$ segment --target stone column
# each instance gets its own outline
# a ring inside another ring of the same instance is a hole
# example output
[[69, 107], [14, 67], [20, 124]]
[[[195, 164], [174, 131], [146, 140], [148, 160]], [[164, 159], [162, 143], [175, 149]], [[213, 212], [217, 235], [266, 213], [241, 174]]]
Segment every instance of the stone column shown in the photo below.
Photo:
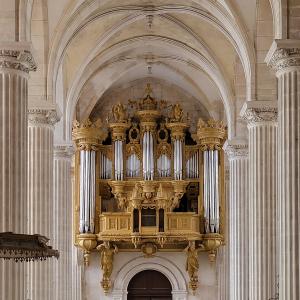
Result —
[[242, 114], [244, 118], [248, 123], [249, 135], [249, 207], [248, 211], [249, 217], [249, 299], [254, 300], [266, 300], [274, 297], [276, 293], [276, 263], [276, 206], [277, 184], [277, 103], [272, 101], [254, 101], [250, 102], [246, 102], [242, 110]]
[[278, 157], [279, 177], [278, 202], [279, 212], [278, 214], [279, 226], [279, 299], [283, 300], [287, 299], [292, 300], [296, 300], [300, 299], [300, 207], [300, 198], [299, 194], [300, 190], [300, 40], [276, 40], [273, 44], [267, 56], [266, 60], [275, 71], [278, 78]]
[[[28, 230], [30, 234], [34, 234], [38, 233], [47, 237], [51, 240], [48, 244], [52, 245], [53, 241], [53, 187], [53, 126], [58, 120], [56, 109], [52, 106], [45, 108], [29, 108], [28, 111]], [[33, 300], [48, 299], [52, 298], [53, 292], [53, 260], [49, 259], [43, 263], [37, 262], [33, 262], [29, 263], [28, 294], [29, 299]]]
[[72, 261], [73, 263], [72, 254], [74, 245], [72, 239], [73, 234], [72, 225], [72, 216], [73, 212], [72, 207], [72, 186], [71, 161], [73, 153], [72, 146], [55, 146], [54, 151], [54, 216], [53, 220], [54, 232], [54, 247], [59, 250], [60, 256], [59, 261], [55, 262], [54, 275], [54, 286], [55, 286], [53, 295], [55, 299], [73, 300], [72, 293], [73, 288], [76, 289], [76, 286], [72, 287], [72, 277], [75, 275], [72, 268]]
[[249, 278], [248, 255], [249, 240], [248, 227], [248, 221], [249, 211], [248, 207], [249, 201], [248, 195], [249, 189], [248, 148], [248, 144], [244, 141], [233, 140], [226, 143], [224, 147], [229, 159], [230, 177], [229, 215], [229, 257], [229, 272], [230, 276], [229, 295], [229, 300], [247, 300], [249, 292], [248, 286]]
[[[37, 69], [30, 51], [30, 46], [28, 43], [14, 42], [0, 42], [0, 132], [0, 137], [1, 141], [0, 154], [0, 232], [9, 231], [16, 233], [26, 233], [27, 211], [27, 122], [28, 75], [29, 71]], [[6, 261], [0, 260], [0, 299], [9, 299], [13, 300], [26, 299], [25, 276], [25, 265], [21, 263], [16, 263], [12, 261]]]

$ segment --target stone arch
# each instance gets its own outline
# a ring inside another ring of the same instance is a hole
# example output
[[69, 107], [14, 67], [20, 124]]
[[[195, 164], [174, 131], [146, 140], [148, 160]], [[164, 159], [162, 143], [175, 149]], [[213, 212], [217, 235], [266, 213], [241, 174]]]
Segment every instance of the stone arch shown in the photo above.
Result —
[[[229, 131], [229, 137], [234, 136], [235, 132], [235, 121], [232, 92], [231, 88], [226, 80], [224, 75], [217, 65], [210, 61], [200, 53], [182, 43], [169, 38], [157, 36], [151, 36], [144, 37], [142, 36], [129, 39], [116, 44], [103, 52], [94, 59], [88, 63], [85, 69], [81, 70], [81, 74], [77, 73], [77, 80], [79, 81], [74, 80], [73, 87], [67, 97], [66, 110], [66, 136], [69, 137], [71, 132], [71, 126], [76, 104], [82, 88], [91, 77], [100, 67], [104, 70], [103, 65], [110, 63], [118, 63], [118, 61], [123, 61], [123, 57], [118, 57], [117, 49], [123, 49], [122, 51], [128, 47], [143, 45], [146, 39], [156, 43], [162, 47], [166, 47], [171, 44], [173, 49], [180, 49], [181, 56], [190, 58], [190, 61], [195, 61], [195, 67], [199, 67], [204, 70], [216, 85], [220, 94], [225, 108]], [[114, 53], [115, 57], [112, 61], [111, 55]], [[180, 57], [175, 57], [175, 59], [183, 59]], [[102, 95], [97, 95], [98, 99]]]
[[269, 0], [271, 6], [273, 18], [273, 24], [274, 38], [277, 39], [283, 39], [287, 38], [287, 0]]
[[135, 275], [144, 270], [154, 270], [160, 272], [167, 277], [171, 284], [172, 288], [172, 298], [175, 300], [186, 300], [188, 294], [187, 283], [185, 278], [180, 269], [170, 261], [167, 258], [157, 257], [146, 259], [143, 257], [136, 258], [129, 261], [121, 268], [117, 274], [115, 279], [114, 284], [112, 291], [112, 295], [114, 300], [127, 300], [127, 288], [130, 281]]
[[[211, 23], [222, 32], [231, 42], [242, 62], [247, 83], [247, 100], [252, 99], [252, 90], [254, 83], [253, 77], [255, 72], [254, 53], [254, 49], [250, 44], [246, 33], [237, 21], [226, 17], [229, 14], [221, 13], [219, 7], [207, 0], [200, 4], [207, 9], [198, 10], [184, 5], [178, 6], [168, 6], [158, 7], [154, 9], [153, 13], [169, 13], [176, 12], [195, 15]], [[65, 49], [77, 32], [87, 24], [95, 19], [107, 14], [114, 14], [120, 11], [132, 10], [132, 7], [128, 7], [124, 6], [106, 10], [101, 12], [101, 8], [96, 8], [94, 1], [90, 1], [89, 5], [83, 5], [76, 8], [76, 22], [74, 16], [74, 7], [70, 6], [68, 12], [65, 16], [65, 22], [61, 23], [57, 29], [57, 34], [54, 39], [49, 58], [48, 82], [47, 86], [48, 90], [47, 94], [51, 97], [55, 97], [55, 84], [60, 63], [62, 59]], [[131, 22], [147, 14], [144, 7], [135, 7], [134, 15], [127, 20]], [[210, 11], [209, 16], [206, 12], [206, 10]], [[78, 15], [81, 18], [78, 21]]]

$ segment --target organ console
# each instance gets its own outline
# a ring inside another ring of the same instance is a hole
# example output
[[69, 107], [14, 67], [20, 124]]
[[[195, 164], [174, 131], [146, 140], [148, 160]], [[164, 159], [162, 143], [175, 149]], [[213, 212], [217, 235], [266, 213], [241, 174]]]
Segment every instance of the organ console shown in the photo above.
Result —
[[[107, 125], [99, 121], [86, 120], [80, 123], [75, 120], [73, 128], [73, 138], [76, 145], [75, 168], [75, 209], [74, 213], [75, 225], [75, 244], [84, 250], [85, 264], [88, 264], [90, 252], [100, 250], [102, 257], [107, 255], [106, 261], [112, 260], [115, 247], [120, 251], [141, 251], [146, 252], [175, 250], [180, 251], [188, 249], [187, 254], [192, 255], [193, 251], [208, 251], [211, 262], [215, 259], [216, 251], [224, 242], [225, 223], [224, 174], [224, 154], [222, 148], [226, 138], [226, 129], [223, 122], [212, 120], [204, 121], [200, 118], [195, 135], [189, 131], [189, 121], [179, 104], [171, 105], [162, 100], [158, 101], [152, 95], [150, 86], [148, 85], [145, 98], [135, 101], [130, 100], [126, 106], [120, 103], [113, 106]], [[103, 274], [102, 286], [107, 293], [110, 288], [110, 276]], [[198, 277], [193, 273], [190, 277], [190, 286], [194, 291], [197, 287]]]

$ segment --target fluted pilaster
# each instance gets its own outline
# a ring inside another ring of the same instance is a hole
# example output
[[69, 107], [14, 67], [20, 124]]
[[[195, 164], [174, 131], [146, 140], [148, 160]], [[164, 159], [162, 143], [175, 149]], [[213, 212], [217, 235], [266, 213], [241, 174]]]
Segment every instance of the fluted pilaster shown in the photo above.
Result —
[[[39, 233], [51, 239], [50, 244], [52, 244], [54, 235], [53, 228], [53, 165], [53, 126], [58, 120], [56, 112], [54, 108], [50, 109], [40, 108], [30, 108], [28, 111], [28, 230], [30, 234]], [[49, 299], [53, 298], [53, 262], [51, 258], [43, 263], [29, 262], [28, 295], [31, 300]]]
[[229, 141], [225, 146], [225, 150], [228, 156], [230, 168], [230, 185], [229, 208], [229, 251], [230, 255], [229, 264], [230, 281], [229, 290], [229, 300], [248, 300], [249, 288], [249, 266], [248, 262], [249, 234], [248, 219], [249, 213], [248, 208], [249, 202], [248, 191], [249, 193], [248, 174], [248, 145], [243, 141]]
[[[73, 271], [73, 262], [72, 257], [73, 247], [75, 248], [72, 242], [72, 192], [71, 169], [71, 162], [73, 151], [72, 147], [68, 146], [55, 146], [54, 151], [54, 216], [53, 220], [54, 230], [54, 247], [60, 251], [60, 258], [58, 262], [55, 262], [54, 279], [54, 299], [75, 300], [77, 299], [71, 295], [73, 290], [78, 288], [72, 285], [72, 277], [77, 276]], [[65, 276], [62, 274], [69, 274], [69, 276]]]
[[300, 40], [277, 40], [272, 46], [266, 60], [275, 71], [278, 78], [278, 157], [279, 176], [278, 203], [279, 211], [278, 215], [279, 225], [279, 299], [284, 300], [300, 300], [300, 201], [299, 195], [300, 187]]
[[246, 103], [242, 111], [244, 119], [248, 122], [249, 136], [249, 240], [249, 299], [254, 300], [264, 300], [272, 298], [276, 295], [277, 263], [276, 258], [276, 206], [277, 184], [277, 103], [269, 101], [254, 101]]
[[[27, 126], [28, 71], [37, 69], [30, 53], [30, 46], [26, 43], [8, 43], [0, 42], [0, 126], [1, 130], [0, 137], [1, 141], [0, 154], [0, 169], [1, 173], [0, 180], [0, 231], [12, 231], [16, 233], [26, 233], [27, 211]], [[24, 264], [0, 260], [0, 299], [6, 299], [15, 300], [26, 299], [25, 276], [25, 268]]]

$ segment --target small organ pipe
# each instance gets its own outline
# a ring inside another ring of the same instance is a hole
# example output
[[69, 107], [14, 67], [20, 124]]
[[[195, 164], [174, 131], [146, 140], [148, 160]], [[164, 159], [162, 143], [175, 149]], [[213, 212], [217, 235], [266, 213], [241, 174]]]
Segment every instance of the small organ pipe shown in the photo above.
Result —
[[90, 225], [89, 223], [90, 228], [90, 232], [94, 233], [94, 229], [95, 207], [95, 166], [95, 151], [91, 151], [90, 153], [91, 155], [90, 166], [91, 164], [90, 179], [90, 220]]
[[215, 196], [216, 202], [215, 213], [216, 231], [218, 234], [219, 230], [219, 219], [220, 221], [219, 214], [220, 214], [219, 209], [220, 205], [219, 200], [219, 176], [218, 172], [219, 172], [218, 168], [219, 162], [219, 155], [218, 150], [216, 150], [214, 151], [215, 161], [215, 183], [216, 189]]
[[84, 214], [85, 216], [84, 209], [84, 202], [85, 186], [84, 182], [85, 166], [85, 151], [80, 151], [80, 227], [79, 229], [80, 233], [84, 233]]
[[84, 216], [85, 220], [84, 224], [85, 228], [85, 232], [88, 232], [89, 230], [89, 195], [90, 183], [89, 179], [90, 165], [90, 151], [85, 151], [86, 158], [85, 161], [85, 181], [84, 179], [85, 184], [85, 188], [84, 205], [85, 214]]

